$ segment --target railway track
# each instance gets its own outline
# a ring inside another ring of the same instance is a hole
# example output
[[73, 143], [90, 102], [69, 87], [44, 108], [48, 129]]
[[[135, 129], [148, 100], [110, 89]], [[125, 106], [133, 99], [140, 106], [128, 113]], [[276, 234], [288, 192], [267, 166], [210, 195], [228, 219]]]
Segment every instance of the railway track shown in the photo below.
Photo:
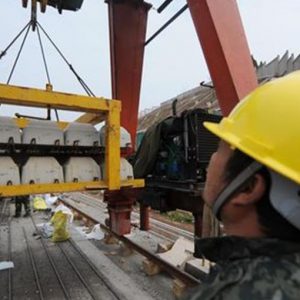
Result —
[[[4, 260], [8, 261], [12, 261], [11, 240], [11, 223], [10, 208], [9, 199], [3, 199], [0, 203], [0, 261]], [[5, 299], [12, 300], [12, 269], [8, 269], [1, 272], [1, 275], [3, 279], [3, 284], [0, 285], [0, 296], [1, 294], [1, 290], [3, 290], [6, 296]]]
[[[118, 294], [106, 279], [93, 265], [88, 258], [77, 246], [72, 239], [65, 242], [55, 244], [56, 251], [60, 252], [59, 256], [67, 262], [73, 271], [77, 278], [77, 281], [80, 281], [81, 285], [84, 286], [89, 297], [83, 299], [92, 299], [97, 300], [102, 299], [112, 299], [121, 300], [123, 296]], [[51, 253], [48, 246], [46, 244], [45, 240], [40, 239], [42, 245], [52, 266], [52, 268], [59, 282], [64, 294], [65, 299], [74, 299], [74, 298], [64, 281], [66, 276], [61, 276], [58, 263], [55, 262], [55, 257]], [[36, 230], [37, 228], [36, 224], [32, 216], [31, 218], [32, 222]], [[98, 285], [95, 289], [95, 279], [100, 283], [101, 287]], [[102, 293], [104, 286], [107, 292]], [[108, 294], [111, 296], [108, 298]]]
[[[101, 223], [101, 217], [98, 217], [100, 210], [106, 210], [105, 204], [100, 202], [100, 200], [96, 200], [92, 198], [93, 201], [91, 201], [91, 197], [81, 194], [77, 193], [70, 196], [72, 197], [66, 197], [62, 200], [64, 204], [76, 211], [87, 219], [91, 222], [95, 224], [100, 223], [101, 228], [108, 233], [118, 239], [130, 248], [134, 250], [142, 255], [156, 264], [173, 277], [180, 279], [184, 283], [188, 286], [194, 286], [200, 283], [196, 278], [163, 260], [157, 255], [149, 251], [140, 245], [131, 240], [131, 239], [124, 236], [119, 236], [112, 232], [108, 227], [103, 224], [103, 218]], [[172, 241], [176, 240], [184, 230], [177, 230], [171, 226], [160, 221], [154, 220], [153, 225], [154, 229], [156, 225], [160, 229], [159, 233], [152, 229], [151, 233], [158, 234], [161, 236], [167, 233], [169, 237], [168, 240], [170, 240], [170, 235], [172, 235]], [[88, 213], [82, 206], [86, 205], [92, 207], [94, 211], [98, 212], [96, 216]], [[186, 235], [189, 239], [193, 239], [191, 233], [187, 232]], [[134, 212], [134, 218], [139, 218], [138, 214]], [[164, 239], [166, 239], [164, 235]]]
[[[150, 217], [151, 228], [149, 231], [150, 233], [168, 240], [172, 242], [176, 241], [179, 237], [183, 237], [191, 241], [195, 240], [194, 239], [194, 235], [190, 232], [177, 227], [172, 226], [168, 224]], [[72, 199], [75, 203], [79, 204], [81, 203], [87, 206], [94, 207], [92, 208], [98, 209], [98, 212], [102, 211], [103, 212], [107, 210], [106, 205], [98, 198], [81, 193], [71, 193], [73, 194], [68, 194], [68, 198]], [[133, 211], [131, 215], [133, 221], [138, 221], [139, 223], [140, 215], [138, 212]]]
[[[8, 250], [8, 255], [7, 259], [8, 261], [12, 261], [12, 251], [11, 242], [12, 244], [11, 237], [11, 220], [9, 217], [8, 224], [8, 244], [7, 242], [8, 247], [7, 252]], [[7, 286], [8, 292], [8, 300], [11, 300], [12, 298], [12, 269], [8, 269], [7, 274], [7, 282], [8, 282]]]
[[[14, 268], [2, 271], [0, 278], [0, 299], [38, 299], [70, 299], [74, 300], [89, 299], [125, 299], [115, 285], [110, 283], [110, 279], [102, 274], [82, 251], [72, 239], [61, 243], [53, 243], [49, 240], [32, 234], [38, 231], [37, 223], [44, 223], [45, 219], [41, 213], [34, 214], [31, 218], [14, 219], [10, 214], [13, 208], [9, 201], [1, 201], [0, 206], [0, 260], [14, 261]], [[158, 256], [128, 238], [115, 236], [129, 247], [155, 263], [168, 273], [174, 278], [178, 278], [188, 286], [195, 286], [200, 282], [190, 275], [164, 261]], [[73, 210], [80, 204], [92, 206], [92, 210], [103, 219], [107, 217], [105, 204], [100, 201], [94, 202], [88, 195], [84, 195], [79, 199], [73, 201]], [[172, 228], [167, 223], [163, 230], [171, 232]], [[161, 222], [155, 220], [152, 227], [159, 226]], [[106, 226], [102, 224], [102, 229], [112, 234]], [[89, 218], [95, 223], [99, 223], [99, 219]], [[134, 213], [134, 219], [139, 218], [138, 214]], [[152, 234], [163, 236], [158, 233], [153, 231]], [[170, 240], [175, 239], [175, 233]], [[70, 201], [66, 205], [70, 206]], [[76, 210], [80, 213], [84, 211]]]
[[113, 287], [76, 244], [72, 239], [68, 241], [55, 244], [38, 236], [32, 234], [38, 229], [35, 218], [12, 219], [6, 214], [10, 209], [10, 203], [3, 203], [0, 211], [5, 213], [5, 218], [8, 218], [6, 223], [3, 222], [4, 218], [0, 215], [2, 221], [0, 229], [2, 234], [0, 238], [0, 258], [5, 260], [14, 262], [14, 268], [1, 271], [0, 282], [0, 299], [61, 299], [74, 300], [89, 299], [100, 300], [105, 299], [118, 300], [125, 299]]
[[6, 225], [8, 222], [9, 217], [10, 219], [10, 199], [8, 198], [6, 198], [1, 201], [2, 203], [0, 210], [0, 225]]

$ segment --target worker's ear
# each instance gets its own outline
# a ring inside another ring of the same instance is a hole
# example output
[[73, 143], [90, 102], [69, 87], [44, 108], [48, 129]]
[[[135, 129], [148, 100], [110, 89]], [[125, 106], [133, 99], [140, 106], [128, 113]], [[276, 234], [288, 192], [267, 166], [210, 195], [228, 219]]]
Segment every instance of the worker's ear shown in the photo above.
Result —
[[255, 174], [241, 189], [232, 199], [231, 203], [236, 205], [240, 205], [244, 206], [255, 203], [256, 202], [260, 200], [263, 196], [265, 192], [266, 188], [266, 184], [265, 180], [262, 175], [258, 174]]

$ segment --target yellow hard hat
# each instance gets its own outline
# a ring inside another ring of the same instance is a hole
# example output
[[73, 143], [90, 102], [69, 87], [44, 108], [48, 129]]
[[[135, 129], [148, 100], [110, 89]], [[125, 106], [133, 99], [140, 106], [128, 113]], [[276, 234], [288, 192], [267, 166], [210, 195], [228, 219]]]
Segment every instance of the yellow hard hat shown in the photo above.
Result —
[[210, 131], [226, 142], [253, 158], [257, 161], [284, 176], [300, 184], [300, 70], [279, 79], [274, 80], [259, 87], [242, 100], [233, 110], [228, 117], [224, 117], [219, 124], [205, 122], [204, 126]]

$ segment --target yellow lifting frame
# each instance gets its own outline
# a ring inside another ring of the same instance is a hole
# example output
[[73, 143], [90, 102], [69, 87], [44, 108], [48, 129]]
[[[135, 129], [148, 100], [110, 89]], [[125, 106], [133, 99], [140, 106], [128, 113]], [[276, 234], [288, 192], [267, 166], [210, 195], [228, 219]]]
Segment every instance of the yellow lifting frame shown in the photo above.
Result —
[[95, 113], [98, 115], [102, 115], [110, 111], [113, 106], [120, 106], [120, 102], [116, 100], [112, 100], [104, 98], [100, 98], [56, 92], [31, 88], [14, 86], [10, 85], [0, 84], [0, 101], [2, 104], [17, 105], [33, 107], [57, 109], [63, 110], [85, 112], [90, 112]]
[[[32, 184], [9, 186], [0, 186], [0, 197], [9, 197], [21, 195], [41, 194], [52, 193], [63, 193], [79, 191], [89, 191], [94, 190], [109, 189], [105, 181], [94, 181], [90, 182], [86, 182], [72, 183], [74, 182], [66, 183], [42, 184]], [[135, 180], [131, 180], [121, 181], [120, 187], [131, 187], [140, 188], [144, 187], [144, 180], [140, 179]]]
[[[70, 183], [36, 184], [8, 186], [0, 186], [0, 196], [5, 197], [21, 195], [47, 193], [57, 193], [98, 189], [118, 190], [122, 187], [132, 187], [139, 188], [144, 186], [144, 180], [136, 180], [120, 181], [120, 122], [121, 102], [117, 100], [112, 100], [104, 98], [100, 98], [77, 95], [23, 87], [0, 84], [0, 103], [4, 104], [56, 109], [72, 111], [77, 111], [96, 114], [100, 122], [106, 120], [107, 133], [106, 138], [106, 147], [105, 156], [106, 168], [105, 180], [101, 181]], [[16, 120], [19, 127], [23, 128], [27, 126], [29, 120], [23, 119]], [[67, 122], [59, 122], [60, 128], [64, 128]]]
[[[14, 120], [17, 126], [21, 129], [25, 128], [29, 125], [30, 121], [30, 119], [26, 118], [14, 118]], [[58, 121], [57, 124], [57, 126], [60, 128], [58, 129], [64, 130], [69, 124], [69, 122]]]

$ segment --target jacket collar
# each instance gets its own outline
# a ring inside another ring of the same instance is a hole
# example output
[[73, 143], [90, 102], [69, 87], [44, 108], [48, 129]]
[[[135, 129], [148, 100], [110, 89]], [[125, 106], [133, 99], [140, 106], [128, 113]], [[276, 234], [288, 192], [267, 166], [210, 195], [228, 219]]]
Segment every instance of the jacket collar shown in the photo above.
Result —
[[195, 238], [195, 252], [194, 256], [200, 258], [205, 258], [213, 262], [227, 261], [231, 260], [247, 258], [252, 258], [260, 256], [276, 256], [295, 253], [296, 252], [300, 252], [300, 243], [280, 240], [272, 238], [254, 238], [248, 239], [240, 237], [226, 236], [227, 237], [209, 238]]

